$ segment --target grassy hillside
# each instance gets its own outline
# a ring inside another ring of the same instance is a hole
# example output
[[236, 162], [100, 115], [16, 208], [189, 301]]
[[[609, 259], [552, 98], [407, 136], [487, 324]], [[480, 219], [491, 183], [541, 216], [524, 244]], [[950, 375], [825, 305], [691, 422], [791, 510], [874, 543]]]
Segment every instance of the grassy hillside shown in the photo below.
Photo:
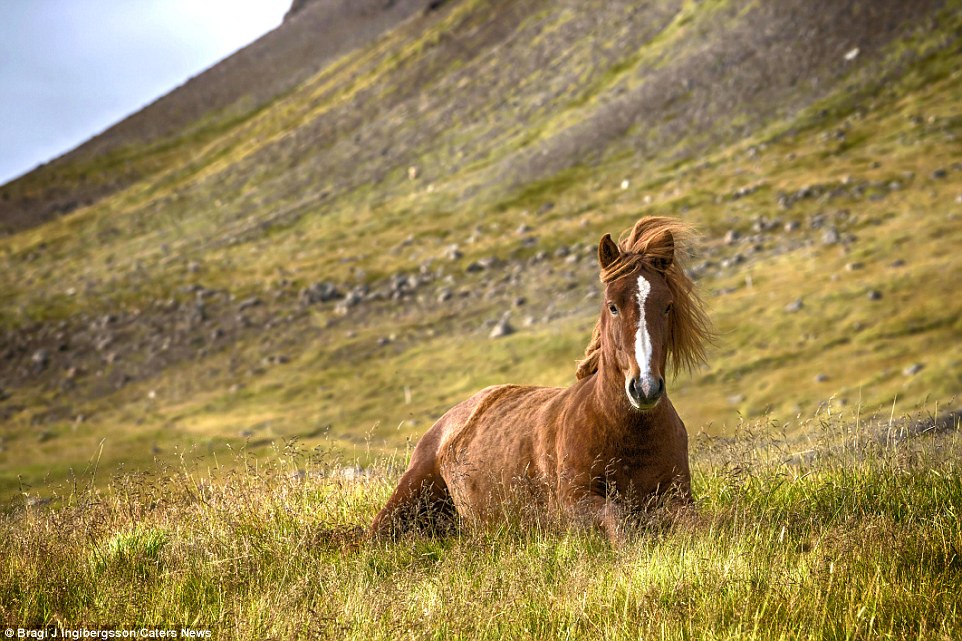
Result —
[[[804, 431], [803, 421], [826, 410], [867, 413], [958, 407], [962, 305], [958, 296], [962, 234], [961, 12], [959, 2], [591, 2], [460, 0], [430, 11], [406, 9], [357, 43], [347, 43], [310, 74], [265, 94], [251, 109], [191, 113], [186, 124], [164, 128], [145, 115], [145, 131], [164, 131], [103, 152], [69, 156], [0, 190], [7, 203], [83, 195], [66, 215], [26, 223], [8, 211], [0, 251], [0, 488], [10, 510], [39, 499], [96, 461], [101, 471], [136, 470], [202, 455], [231, 459], [230, 448], [261, 456], [286, 439], [329, 448], [346, 464], [367, 464], [408, 447], [445, 408], [490, 382], [568, 385], [600, 304], [594, 249], [600, 234], [620, 231], [645, 214], [677, 215], [701, 226], [705, 243], [691, 264], [721, 335], [708, 368], [670, 383], [669, 392], [692, 433], [729, 434], [744, 419], [765, 419], [790, 434]], [[496, 341], [488, 333], [506, 312], [516, 332]], [[86, 191], [80, 181], [110, 181], [111, 189]], [[293, 18], [271, 38], [280, 41], [304, 18]]]

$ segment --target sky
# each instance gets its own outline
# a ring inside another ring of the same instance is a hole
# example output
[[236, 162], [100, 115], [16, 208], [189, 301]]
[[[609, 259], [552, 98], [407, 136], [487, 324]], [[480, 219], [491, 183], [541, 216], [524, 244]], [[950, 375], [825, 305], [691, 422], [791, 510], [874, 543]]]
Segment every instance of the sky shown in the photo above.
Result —
[[292, 0], [0, 0], [0, 185], [74, 148], [279, 25]]

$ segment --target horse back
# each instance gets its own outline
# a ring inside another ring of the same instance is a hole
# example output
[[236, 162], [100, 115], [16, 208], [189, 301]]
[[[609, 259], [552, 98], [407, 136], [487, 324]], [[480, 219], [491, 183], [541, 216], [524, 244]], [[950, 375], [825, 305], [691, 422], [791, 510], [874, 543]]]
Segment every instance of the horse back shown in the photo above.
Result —
[[544, 467], [554, 452], [554, 422], [548, 418], [562, 389], [513, 385], [500, 385], [486, 388], [446, 412], [432, 428], [431, 443], [438, 469], [459, 511], [465, 515], [483, 516], [487, 505], [503, 502], [516, 486], [541, 483], [552, 472]]

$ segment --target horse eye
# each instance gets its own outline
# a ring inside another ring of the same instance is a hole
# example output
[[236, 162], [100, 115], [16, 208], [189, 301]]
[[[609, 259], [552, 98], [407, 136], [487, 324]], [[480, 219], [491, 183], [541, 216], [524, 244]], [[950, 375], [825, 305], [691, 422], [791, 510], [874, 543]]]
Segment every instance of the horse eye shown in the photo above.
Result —
[[611, 314], [613, 315], [617, 315], [619, 310], [618, 310], [617, 306], [613, 303], [609, 303], [608, 308]]
[[669, 303], [666, 307], [664, 313], [666, 315], [667, 315], [672, 311], [673, 307], [672, 303]]

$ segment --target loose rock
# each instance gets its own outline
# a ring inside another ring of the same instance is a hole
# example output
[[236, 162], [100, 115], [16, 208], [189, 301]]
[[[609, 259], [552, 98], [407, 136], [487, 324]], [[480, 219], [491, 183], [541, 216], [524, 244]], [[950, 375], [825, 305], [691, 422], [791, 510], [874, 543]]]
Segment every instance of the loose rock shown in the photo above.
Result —
[[509, 323], [508, 314], [505, 314], [495, 325], [489, 335], [492, 338], [498, 338], [510, 335], [516, 332], [513, 326]]
[[339, 302], [335, 308], [335, 313], [342, 315], [346, 315], [350, 309], [360, 304], [363, 300], [363, 293], [357, 289], [354, 289], [345, 296], [344, 299]]
[[238, 305], [238, 311], [244, 311], [251, 308], [259, 306], [263, 303], [259, 298], [255, 297], [251, 297], [241, 301]]
[[499, 260], [495, 257], [485, 257], [478, 260], [477, 263], [485, 270], [493, 269], [497, 267], [501, 264]]
[[924, 368], [924, 364], [920, 363], [915, 363], [905, 368], [902, 372], [904, 376], [913, 376], [918, 373]]
[[307, 306], [314, 304], [327, 302], [344, 298], [344, 296], [333, 283], [327, 282], [317, 282], [306, 287], [299, 292], [299, 300], [302, 306]]
[[49, 353], [44, 349], [36, 350], [31, 357], [31, 362], [35, 371], [38, 372], [45, 370], [48, 366], [50, 361]]
[[804, 306], [802, 299], [799, 298], [785, 306], [784, 311], [790, 313], [794, 313], [800, 311]]

